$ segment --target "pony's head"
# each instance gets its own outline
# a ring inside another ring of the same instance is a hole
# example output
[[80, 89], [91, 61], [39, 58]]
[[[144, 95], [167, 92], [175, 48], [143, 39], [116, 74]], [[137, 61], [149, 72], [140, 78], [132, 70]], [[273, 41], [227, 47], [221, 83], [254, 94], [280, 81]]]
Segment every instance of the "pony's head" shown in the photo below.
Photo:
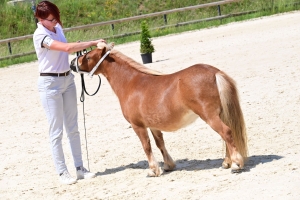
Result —
[[97, 45], [97, 48], [83, 55], [81, 55], [75, 58], [71, 61], [70, 68], [74, 71], [80, 73], [89, 73], [90, 77], [94, 74], [96, 74], [96, 75], [100, 73], [100, 68], [97, 67], [99, 67], [101, 63], [113, 48], [114, 47], [114, 43], [107, 44], [103, 42], [99, 42]]

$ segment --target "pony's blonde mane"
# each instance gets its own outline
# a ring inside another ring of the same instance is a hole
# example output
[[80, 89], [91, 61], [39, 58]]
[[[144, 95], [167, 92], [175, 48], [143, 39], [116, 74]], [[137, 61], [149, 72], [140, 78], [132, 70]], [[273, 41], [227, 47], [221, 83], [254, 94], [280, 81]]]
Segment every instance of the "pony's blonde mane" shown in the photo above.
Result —
[[164, 74], [158, 71], [151, 69], [150, 69], [139, 63], [129, 57], [118, 51], [114, 49], [115, 50], [112, 50], [110, 54], [112, 54], [117, 57], [121, 59], [126, 63], [128, 63], [128, 65], [136, 69], [141, 72], [152, 75], [164, 75]]
[[104, 49], [102, 48], [106, 47], [106, 51], [111, 50], [110, 54], [115, 56], [121, 59], [130, 66], [136, 69], [141, 72], [152, 75], [164, 75], [164, 74], [158, 71], [153, 70], [148, 68], [141, 64], [135, 61], [129, 57], [116, 50], [113, 49], [114, 45], [114, 43], [111, 43], [107, 44], [104, 42], [99, 42], [97, 45], [97, 47], [100, 49]]

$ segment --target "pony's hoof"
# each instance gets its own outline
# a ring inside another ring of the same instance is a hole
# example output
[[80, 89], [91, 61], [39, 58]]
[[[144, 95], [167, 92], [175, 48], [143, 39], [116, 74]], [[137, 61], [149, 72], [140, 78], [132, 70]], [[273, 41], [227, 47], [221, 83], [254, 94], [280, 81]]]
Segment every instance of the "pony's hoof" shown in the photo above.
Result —
[[149, 170], [148, 175], [148, 177], [155, 177], [156, 176], [154, 172], [151, 170]]
[[241, 169], [239, 164], [233, 163], [232, 164], [231, 169], [233, 170], [237, 170]]
[[225, 169], [226, 169], [230, 168], [230, 164], [225, 162], [222, 163], [222, 168]]
[[175, 167], [175, 163], [174, 165], [170, 165], [164, 164], [164, 171], [169, 172], [169, 171], [173, 171]]
[[154, 170], [150, 169], [148, 172], [148, 177], [159, 177], [162, 173], [162, 169], [161, 168], [157, 168], [159, 169], [155, 172]]
[[232, 164], [231, 169], [231, 173], [239, 173], [243, 170], [242, 169], [239, 164], [233, 163]]
[[223, 169], [227, 169], [231, 167], [232, 162], [230, 158], [229, 157], [225, 157], [222, 163], [222, 167]]

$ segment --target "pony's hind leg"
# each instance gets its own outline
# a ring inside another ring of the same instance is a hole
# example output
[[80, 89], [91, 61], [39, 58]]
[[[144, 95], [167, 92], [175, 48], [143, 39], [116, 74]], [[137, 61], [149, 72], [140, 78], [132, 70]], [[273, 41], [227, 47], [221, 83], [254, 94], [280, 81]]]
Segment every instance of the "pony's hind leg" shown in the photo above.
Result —
[[137, 126], [133, 124], [132, 123], [132, 127], [136, 133], [140, 140], [142, 144], [143, 148], [148, 160], [149, 168], [148, 176], [152, 177], [156, 177], [161, 175], [161, 171], [157, 162], [153, 154], [150, 142], [150, 137], [149, 139], [148, 133], [146, 128]]
[[225, 141], [227, 150], [228, 150], [228, 153], [226, 153], [226, 158], [227, 157], [229, 153], [230, 156], [227, 160], [225, 157], [225, 159], [222, 165], [227, 163], [230, 164], [231, 162], [231, 168], [233, 171], [237, 171], [243, 168], [244, 164], [244, 162], [243, 158], [240, 153], [239, 153], [237, 148], [235, 145], [232, 134], [231, 133], [231, 129], [221, 120], [219, 116], [216, 116], [210, 120], [207, 121], [207, 122], [222, 138]]
[[223, 162], [222, 165], [223, 168], [226, 169], [230, 168], [231, 166], [232, 160], [231, 162], [229, 151], [227, 146], [225, 143], [226, 149], [226, 154]]
[[175, 164], [172, 158], [169, 154], [165, 147], [165, 145], [162, 132], [159, 130], [150, 129], [155, 140], [157, 146], [160, 150], [162, 154], [164, 161], [164, 170], [166, 171], [170, 171], [174, 169], [176, 165]]

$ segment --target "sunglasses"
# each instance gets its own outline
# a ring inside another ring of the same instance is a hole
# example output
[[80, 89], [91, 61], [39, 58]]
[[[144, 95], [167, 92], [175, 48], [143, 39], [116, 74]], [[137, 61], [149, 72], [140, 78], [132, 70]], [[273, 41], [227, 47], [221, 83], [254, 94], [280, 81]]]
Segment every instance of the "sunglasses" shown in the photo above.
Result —
[[56, 18], [51, 19], [53, 20], [45, 19], [43, 20], [49, 21], [53, 23], [53, 22], [57, 22]]

